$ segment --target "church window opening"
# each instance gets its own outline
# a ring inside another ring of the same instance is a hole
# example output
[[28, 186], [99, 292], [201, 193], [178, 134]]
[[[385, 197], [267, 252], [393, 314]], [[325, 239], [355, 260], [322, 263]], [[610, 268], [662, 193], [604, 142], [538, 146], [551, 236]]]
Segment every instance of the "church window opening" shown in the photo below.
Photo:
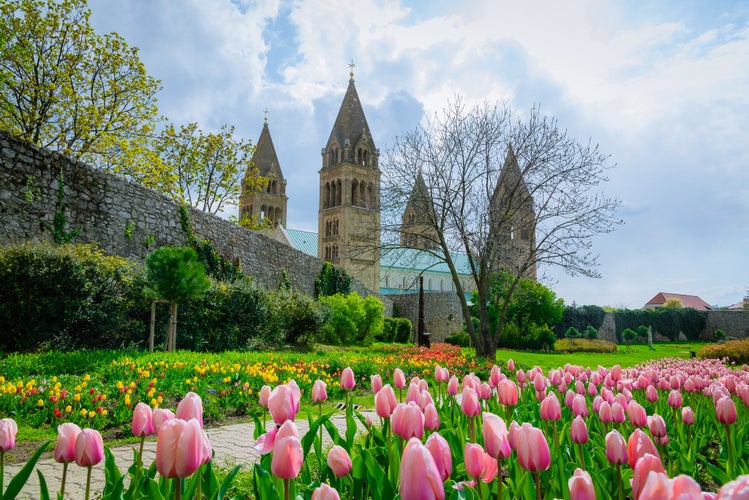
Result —
[[336, 206], [341, 206], [342, 204], [342, 183], [340, 179], [339, 179], [336, 184]]
[[360, 206], [364, 207], [368, 207], [369, 205], [367, 198], [366, 187], [366, 183], [362, 182], [359, 187], [360, 191]]
[[352, 207], [353, 206], [358, 206], [359, 204], [359, 184], [357, 180], [356, 179], [352, 181], [351, 200]]

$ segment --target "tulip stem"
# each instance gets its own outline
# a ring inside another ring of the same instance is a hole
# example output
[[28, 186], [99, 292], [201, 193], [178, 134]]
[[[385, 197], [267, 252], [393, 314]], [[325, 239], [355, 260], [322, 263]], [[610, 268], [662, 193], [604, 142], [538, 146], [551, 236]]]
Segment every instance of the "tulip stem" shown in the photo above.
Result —
[[578, 445], [579, 455], [581, 468], [584, 470], [586, 469], [585, 458], [583, 449], [583, 445], [582, 443], [578, 443]]
[[498, 492], [497, 499], [500, 500], [502, 499], [503, 478], [502, 473], [502, 459], [498, 457], [497, 460], [498, 464], [497, 477], [497, 490]]
[[90, 490], [91, 474], [92, 466], [88, 466], [87, 469], [87, 480], [85, 494], [85, 500], [89, 500]]
[[[63, 472], [61, 481], [60, 498], [64, 498], [65, 485], [66, 481], [66, 476], [67, 472], [68, 462], [64, 462], [63, 465]], [[0, 496], [2, 492], [3, 491], [0, 491]]]
[[557, 422], [555, 419], [553, 422], [553, 434], [555, 447], [558, 453], [559, 449], [559, 444], [557, 428]]
[[285, 479], [283, 480], [284, 488], [284, 500], [289, 500], [290, 486], [290, 481], [289, 479]]
[[476, 436], [474, 420], [474, 416], [468, 416], [468, 425], [471, 442], [472, 443], [476, 443]]
[[4, 451], [0, 451], [0, 497], [2, 497], [4, 492]]
[[533, 472], [533, 476], [535, 484], [536, 494], [536, 498], [537, 500], [541, 500], [541, 490], [539, 474], [538, 472]]
[[726, 434], [728, 453], [728, 463], [727, 472], [730, 477], [734, 477], [734, 452], [732, 442], [731, 429], [730, 424], [724, 424]]
[[619, 498], [619, 500], [624, 500], [623, 484], [621, 472], [621, 465], [616, 465], [617, 478], [618, 482]]
[[174, 478], [175, 483], [175, 487], [174, 500], [181, 500], [182, 494], [182, 478], [178, 477]]

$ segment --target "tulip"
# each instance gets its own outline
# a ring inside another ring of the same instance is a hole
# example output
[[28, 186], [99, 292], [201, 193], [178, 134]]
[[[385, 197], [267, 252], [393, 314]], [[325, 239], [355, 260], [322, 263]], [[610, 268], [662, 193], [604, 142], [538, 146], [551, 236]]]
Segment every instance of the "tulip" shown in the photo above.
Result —
[[539, 472], [548, 469], [550, 465], [550, 452], [547, 441], [540, 429], [534, 427], [530, 424], [526, 422], [521, 425], [514, 434], [514, 448], [517, 454], [519, 464], [526, 470], [533, 472]]
[[76, 439], [81, 431], [80, 427], [75, 424], [70, 422], [66, 422], [58, 426], [58, 436], [54, 452], [55, 461], [59, 463], [63, 463], [63, 473], [61, 482], [60, 497], [64, 498], [65, 483], [68, 463], [75, 461], [75, 447]]
[[374, 403], [375, 401], [375, 410], [378, 416], [382, 418], [390, 418], [394, 410], [398, 403], [392, 387], [388, 384], [375, 394]]
[[198, 421], [201, 430], [203, 426], [203, 411], [202, 400], [199, 395], [193, 392], [189, 392], [180, 402], [175, 413], [176, 418], [187, 420], [194, 419]]
[[[672, 493], [671, 484], [667, 475], [662, 472], [648, 471], [643, 484], [639, 487], [638, 494], [635, 498], [638, 500], [657, 500], [673, 498]], [[701, 498], [701, 494], [699, 497], [689, 496], [685, 498]]]
[[464, 414], [470, 417], [476, 416], [481, 413], [481, 406], [478, 399], [478, 395], [476, 391], [470, 387], [465, 387], [462, 392], [461, 405], [461, 409]]
[[271, 387], [267, 385], [263, 385], [259, 393], [259, 403], [261, 407], [266, 408], [268, 407], [268, 402], [271, 392]]
[[[639, 499], [641, 493], [646, 486], [651, 473], [661, 474], [665, 477], [667, 485], [668, 478], [661, 462], [660, 458], [649, 453], [646, 453], [637, 460], [634, 470], [632, 481], [632, 493], [634, 499]], [[658, 492], [662, 487], [662, 483], [659, 479], [655, 484], [651, 484], [648, 488], [649, 491], [656, 491], [655, 486], [658, 486]], [[649, 496], [645, 498], [665, 498], [662, 496]]]
[[415, 436], [409, 440], [403, 452], [400, 467], [400, 480], [399, 491], [401, 500], [444, 500], [444, 488], [441, 477], [431, 453]]
[[634, 469], [638, 460], [646, 454], [654, 455], [660, 462], [660, 456], [653, 442], [648, 435], [639, 429], [635, 429], [630, 436], [627, 443], [627, 451], [630, 467]]
[[424, 424], [425, 428], [431, 431], [439, 430], [440, 426], [440, 419], [439, 414], [434, 404], [430, 402], [424, 409]]
[[605, 439], [606, 445], [606, 456], [608, 461], [613, 465], [622, 465], [628, 462], [627, 444], [621, 434], [616, 430], [612, 430], [607, 434]]
[[573, 398], [572, 403], [572, 411], [575, 416], [587, 417], [588, 413], [587, 402], [584, 396], [578, 394]]
[[87, 482], [85, 496], [86, 500], [89, 498], [91, 477], [91, 468], [102, 460], [104, 455], [104, 448], [102, 436], [99, 432], [93, 429], [85, 428], [79, 433], [75, 440], [75, 448], [74, 457], [76, 464], [82, 467], [87, 467]]
[[410, 384], [408, 388], [407, 393], [406, 402], [413, 402], [420, 405], [421, 396], [421, 392], [418, 384]]
[[16, 422], [11, 418], [0, 419], [0, 454], [10, 450], [15, 446], [15, 442], [18, 429]]
[[166, 478], [183, 478], [192, 475], [203, 462], [204, 454], [204, 438], [199, 422], [195, 419], [185, 420], [174, 418], [164, 423], [158, 434], [156, 452], [156, 464], [159, 474]]
[[279, 478], [284, 480], [285, 498], [288, 498], [287, 494], [289, 485], [289, 480], [297, 477], [301, 469], [304, 458], [304, 454], [300, 440], [296, 437], [292, 435], [276, 440], [273, 448], [271, 464], [271, 470], [272, 474]]
[[505, 379], [500, 381], [497, 387], [497, 396], [500, 403], [505, 406], [514, 406], [518, 400], [518, 389], [515, 383], [509, 379]]
[[484, 467], [484, 451], [481, 445], [473, 443], [466, 443], [464, 449], [464, 463], [466, 471], [469, 477], [478, 478], [482, 475]]
[[491, 398], [492, 394], [492, 389], [490, 385], [486, 382], [482, 382], [479, 386], [479, 390], [477, 391], [479, 396], [481, 400], [487, 400]]
[[589, 473], [577, 467], [572, 476], [568, 481], [568, 484], [571, 500], [595, 500], [596, 496], [595, 489], [591, 477]]
[[493, 365], [490, 371], [489, 384], [493, 388], [497, 387], [498, 383], [502, 380], [503, 376], [500, 367], [496, 365]]
[[508, 359], [507, 364], [507, 369], [510, 371], [515, 371], [515, 363], [513, 359]]
[[494, 414], [485, 411], [482, 415], [483, 419], [482, 432], [484, 440], [484, 445], [488, 454], [494, 458], [506, 460], [511, 454], [511, 449], [508, 438], [508, 431], [504, 420], [500, 417]]
[[626, 412], [628, 416], [630, 422], [633, 426], [638, 427], [643, 427], [647, 425], [647, 414], [645, 409], [635, 401], [631, 401], [626, 408]]
[[659, 415], [655, 414], [647, 417], [647, 422], [650, 432], [653, 437], [663, 437], [667, 435], [665, 420]]
[[669, 394], [668, 399], [668, 403], [671, 407], [676, 409], [681, 407], [683, 402], [683, 398], [681, 393], [678, 389], [673, 389]]
[[321, 403], [327, 400], [326, 384], [322, 379], [317, 379], [313, 385], [311, 392], [311, 398], [314, 403]]
[[670, 481], [671, 494], [671, 498], [675, 499], [702, 498], [702, 491], [700, 486], [692, 477], [682, 474], [677, 476]]
[[647, 386], [646, 391], [646, 400], [652, 403], [656, 402], [658, 399], [658, 392], [656, 388], [656, 387], [651, 384]]
[[405, 404], [398, 404], [395, 408], [391, 416], [392, 430], [394, 434], [406, 440], [415, 437], [419, 439], [423, 438], [424, 428], [424, 415], [419, 406], [412, 402]]
[[330, 486], [326, 483], [323, 483], [312, 492], [311, 500], [340, 500], [340, 497], [336, 489]]
[[726, 425], [730, 425], [736, 422], [737, 416], [737, 412], [735, 404], [732, 398], [728, 396], [724, 396], [719, 399], [715, 405], [716, 417], [719, 422]]
[[350, 367], [346, 367], [342, 372], [340, 378], [340, 388], [345, 391], [349, 391], [353, 389], [356, 384], [355, 377], [353, 371]]
[[581, 416], [577, 416], [572, 422], [570, 428], [570, 436], [573, 442], [579, 444], [583, 444], [587, 442], [589, 438], [587, 426], [585, 422]]
[[556, 421], [561, 419], [561, 408], [560, 403], [554, 392], [550, 392], [548, 396], [541, 402], [540, 409], [540, 415], [542, 420], [549, 421]]
[[283, 384], [275, 387], [271, 393], [268, 400], [268, 408], [275, 423], [280, 425], [287, 420], [294, 420], [296, 414], [299, 409], [299, 400], [296, 396], [292, 387], [287, 384]]
[[158, 434], [161, 428], [165, 422], [171, 419], [175, 418], [175, 413], [168, 409], [156, 408], [152, 412], [152, 420], [154, 428], [154, 433]]
[[494, 478], [498, 476], [498, 461], [486, 453], [483, 453], [483, 468], [482, 472], [481, 479], [484, 483], [489, 483], [494, 480]]
[[449, 395], [453, 396], [457, 395], [459, 385], [459, 381], [457, 377], [453, 375], [448, 381], [447, 392]]
[[134, 436], [143, 437], [154, 434], [153, 412], [150, 406], [142, 402], [139, 402], [134, 409], [132, 420], [132, 432]]
[[695, 416], [694, 412], [692, 408], [688, 406], [682, 408], [681, 414], [682, 416], [682, 422], [686, 425], [694, 425], [695, 421]]
[[382, 388], [383, 384], [381, 376], [378, 374], [374, 374], [370, 376], [371, 390], [372, 393], [375, 394]]
[[406, 385], [406, 381], [405, 376], [403, 372], [400, 368], [395, 368], [393, 376], [393, 386], [397, 389], [403, 389]]
[[435, 432], [430, 435], [427, 439], [425, 445], [431, 454], [438, 472], [440, 479], [444, 482], [450, 477], [452, 470], [452, 454], [448, 443], [440, 434]]
[[737, 500], [749, 498], [749, 475], [741, 475], [734, 480], [726, 483], [719, 489], [717, 498], [720, 500]]
[[342, 447], [338, 445], [334, 445], [328, 453], [327, 462], [328, 465], [338, 479], [349, 474], [352, 468], [352, 461], [347, 451]]
[[605, 424], [611, 423], [614, 419], [611, 405], [607, 401], [602, 401], [598, 411], [598, 415], [601, 422]]
[[624, 407], [618, 402], [614, 401], [611, 405], [611, 411], [613, 422], [618, 423], [624, 423], [626, 419]]

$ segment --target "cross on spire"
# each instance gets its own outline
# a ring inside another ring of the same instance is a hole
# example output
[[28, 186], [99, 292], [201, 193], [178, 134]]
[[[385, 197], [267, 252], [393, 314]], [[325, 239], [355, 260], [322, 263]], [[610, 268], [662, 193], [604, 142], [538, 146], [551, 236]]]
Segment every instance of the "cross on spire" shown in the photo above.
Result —
[[268, 110], [266, 107], [263, 111], [264, 115], [264, 123], [267, 123], [268, 121]]
[[350, 77], [353, 81], [354, 73], [355, 64], [353, 60], [353, 58], [349, 64], [348, 63], [350, 70]]

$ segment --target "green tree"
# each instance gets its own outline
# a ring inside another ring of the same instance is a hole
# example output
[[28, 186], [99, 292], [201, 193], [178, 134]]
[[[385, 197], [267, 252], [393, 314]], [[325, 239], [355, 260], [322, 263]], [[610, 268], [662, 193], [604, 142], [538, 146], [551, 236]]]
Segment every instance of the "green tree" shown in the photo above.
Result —
[[[0, 127], [17, 137], [40, 146], [68, 154], [93, 165], [112, 169], [114, 164], [123, 165], [124, 160], [144, 157], [145, 145], [157, 119], [156, 94], [161, 89], [159, 81], [147, 75], [136, 48], [128, 46], [122, 37], [113, 32], [102, 36], [95, 33], [89, 22], [90, 13], [86, 0], [0, 0], [0, 38], [5, 40], [0, 47], [0, 72], [4, 80], [0, 96]], [[146, 157], [140, 164], [151, 165]]]
[[337, 268], [328, 262], [324, 262], [323, 266], [318, 277], [315, 282], [315, 293], [317, 297], [331, 296], [337, 294], [348, 295], [351, 290], [353, 279], [343, 270]]
[[638, 333], [630, 328], [626, 328], [622, 333], [623, 338], [627, 344], [627, 349], [630, 350], [631, 348], [631, 342], [637, 338], [638, 337]]
[[677, 298], [668, 298], [662, 307], [666, 309], [681, 309], [683, 308], [683, 304], [681, 300]]
[[191, 298], [200, 296], [207, 290], [210, 284], [205, 273], [205, 267], [198, 260], [196, 251], [188, 247], [160, 247], [149, 254], [146, 260], [148, 280], [159, 298], [169, 303], [170, 320], [165, 343], [166, 350], [175, 350], [176, 343], [177, 307], [178, 303]]

